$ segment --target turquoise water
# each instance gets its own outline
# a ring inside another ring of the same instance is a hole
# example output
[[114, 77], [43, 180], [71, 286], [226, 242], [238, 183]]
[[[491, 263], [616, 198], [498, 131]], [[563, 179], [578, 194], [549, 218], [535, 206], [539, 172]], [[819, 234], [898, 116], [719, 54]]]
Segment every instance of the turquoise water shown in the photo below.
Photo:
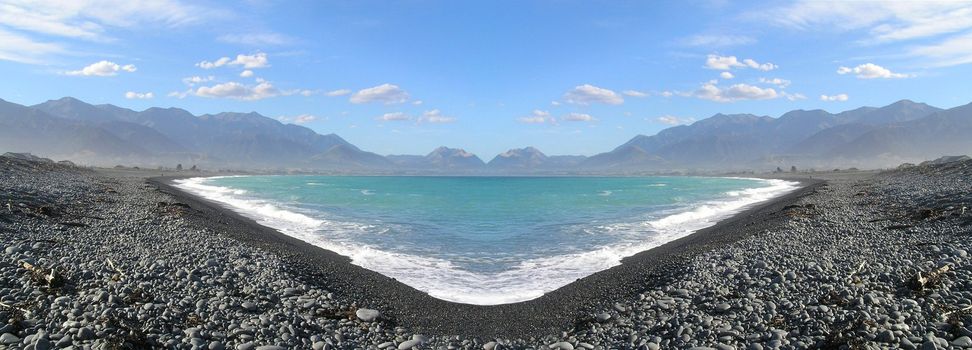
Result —
[[180, 180], [179, 187], [221, 203], [281, 232], [351, 257], [354, 263], [392, 277], [441, 299], [474, 304], [498, 304], [532, 299], [574, 280], [618, 264], [621, 258], [659, 245], [709, 225], [743, 208], [793, 189], [795, 184], [782, 181], [730, 178], [673, 177], [609, 178], [587, 177], [347, 177], [318, 176], [242, 176]]

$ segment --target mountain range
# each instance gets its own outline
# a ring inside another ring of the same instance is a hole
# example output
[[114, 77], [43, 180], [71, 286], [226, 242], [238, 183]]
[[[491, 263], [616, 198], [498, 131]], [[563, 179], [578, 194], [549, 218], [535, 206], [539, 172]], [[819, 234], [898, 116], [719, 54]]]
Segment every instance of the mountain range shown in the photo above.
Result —
[[425, 155], [380, 155], [362, 150], [334, 134], [319, 134], [308, 128], [275, 120], [256, 113], [227, 113], [195, 115], [179, 108], [152, 108], [136, 111], [108, 104], [92, 105], [70, 97], [26, 106], [0, 100], [0, 151], [26, 152], [93, 165], [109, 166], [119, 164], [153, 167], [192, 164], [207, 168], [276, 171], [290, 170], [334, 172], [498, 174], [539, 173], [618, 173], [676, 171], [763, 170], [794, 165], [802, 168], [823, 167], [887, 167], [946, 155], [972, 153], [972, 104], [945, 110], [905, 99], [880, 108], [864, 107], [835, 114], [822, 110], [794, 110], [777, 118], [747, 114], [718, 114], [691, 124], [672, 127], [653, 135], [638, 135], [610, 151], [588, 157], [547, 155], [533, 147], [512, 149], [495, 156], [488, 162], [462, 149], [440, 147]]

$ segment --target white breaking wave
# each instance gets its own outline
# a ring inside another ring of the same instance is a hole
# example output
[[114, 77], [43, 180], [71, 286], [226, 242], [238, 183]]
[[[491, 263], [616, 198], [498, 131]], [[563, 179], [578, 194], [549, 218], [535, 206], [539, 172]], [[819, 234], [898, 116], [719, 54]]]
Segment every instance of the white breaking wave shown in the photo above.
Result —
[[343, 241], [334, 237], [375, 228], [370, 225], [314, 218], [278, 204], [245, 196], [246, 192], [230, 188], [205, 184], [210, 178], [191, 178], [175, 181], [176, 186], [196, 195], [225, 204], [231, 209], [290, 236], [349, 257], [354, 264], [389, 276], [440, 299], [456, 302], [483, 305], [496, 305], [530, 300], [584, 277], [620, 264], [623, 258], [654, 248], [709, 226], [755, 204], [795, 190], [799, 183], [780, 180], [751, 179], [763, 182], [766, 186], [728, 192], [725, 198], [705, 202], [673, 212], [661, 218], [646, 221], [598, 226], [601, 230], [630, 233], [633, 238], [585, 252], [531, 259], [520, 262], [512, 269], [496, 273], [479, 273], [461, 269], [448, 260], [387, 251], [355, 242]]

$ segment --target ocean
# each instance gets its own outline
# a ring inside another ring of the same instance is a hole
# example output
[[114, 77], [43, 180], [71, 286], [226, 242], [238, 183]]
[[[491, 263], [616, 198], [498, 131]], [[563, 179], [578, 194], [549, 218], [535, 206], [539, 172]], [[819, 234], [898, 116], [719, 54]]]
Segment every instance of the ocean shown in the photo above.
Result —
[[238, 176], [177, 179], [177, 187], [216, 202], [283, 233], [351, 258], [352, 263], [386, 275], [443, 300], [482, 305], [511, 303], [533, 299], [583, 277], [619, 264], [622, 258], [658, 246], [708, 226], [750, 206], [796, 189], [798, 183], [779, 180], [701, 177], [381, 177], [359, 176]]

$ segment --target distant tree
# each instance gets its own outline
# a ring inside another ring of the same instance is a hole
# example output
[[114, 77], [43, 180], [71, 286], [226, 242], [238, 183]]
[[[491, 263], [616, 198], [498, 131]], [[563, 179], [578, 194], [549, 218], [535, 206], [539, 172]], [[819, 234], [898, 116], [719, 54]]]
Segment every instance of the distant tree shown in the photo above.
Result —
[[197, 167], [198, 166], [194, 165], [189, 169], [192, 171], [197, 171]]
[[791, 173], [796, 173], [797, 171], [797, 167], [795, 166], [791, 166], [791, 170], [790, 168]]
[[179, 164], [177, 164], [176, 171], [182, 171], [183, 168], [181, 163]]
[[779, 167], [777, 167], [775, 171], [777, 173], [781, 173], [784, 171]]

